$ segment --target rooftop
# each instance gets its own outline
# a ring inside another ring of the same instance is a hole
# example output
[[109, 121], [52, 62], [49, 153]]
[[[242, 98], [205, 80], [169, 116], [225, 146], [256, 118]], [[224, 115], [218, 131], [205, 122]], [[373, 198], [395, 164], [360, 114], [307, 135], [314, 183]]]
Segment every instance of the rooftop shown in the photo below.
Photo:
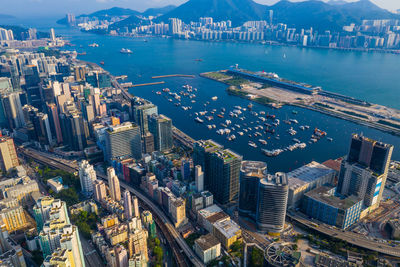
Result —
[[267, 165], [265, 162], [257, 161], [243, 161], [241, 167], [241, 173], [247, 176], [257, 177], [262, 178], [266, 176], [267, 172]]
[[310, 183], [318, 179], [331, 173], [335, 173], [335, 170], [331, 169], [326, 166], [314, 161], [312, 161], [312, 162], [288, 173], [287, 173], [289, 188], [297, 188], [309, 183]]
[[195, 241], [196, 244], [204, 251], [205, 251], [213, 247], [219, 245], [217, 244], [221, 244], [220, 243], [216, 237], [209, 233], [209, 234], [202, 236], [196, 240]]
[[226, 237], [229, 238], [236, 236], [241, 230], [239, 226], [233, 221], [229, 219], [224, 219], [226, 220], [219, 221], [215, 223], [214, 222], [214, 227]]
[[347, 209], [351, 207], [361, 201], [362, 201], [362, 198], [357, 197], [353, 195], [343, 198], [334, 195], [332, 191], [333, 191], [334, 187], [322, 186], [310, 191], [305, 194], [305, 195], [316, 200], [337, 208], [340, 209]]
[[206, 208], [202, 209], [198, 211], [199, 215], [205, 218], [207, 218], [217, 213], [222, 212], [222, 209], [218, 206], [214, 204]]

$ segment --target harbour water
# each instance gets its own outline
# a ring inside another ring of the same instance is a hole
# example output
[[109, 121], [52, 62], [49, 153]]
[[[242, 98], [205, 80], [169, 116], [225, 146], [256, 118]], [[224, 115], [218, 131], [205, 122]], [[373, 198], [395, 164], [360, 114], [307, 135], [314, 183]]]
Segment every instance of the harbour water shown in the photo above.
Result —
[[[252, 111], [273, 114], [282, 122], [277, 126], [275, 135], [265, 134], [264, 130], [259, 130], [263, 137], [249, 138], [247, 133], [240, 137], [235, 131], [236, 140], [228, 141], [225, 135], [218, 135], [215, 131], [223, 127], [219, 125], [227, 119], [232, 120], [232, 124], [246, 124], [252, 128], [265, 123], [257, 123], [258, 118], [246, 111], [242, 114], [247, 118], [242, 122], [237, 118], [232, 118], [227, 115], [236, 106], [247, 107], [250, 101], [226, 94], [226, 85], [200, 77], [198, 73], [223, 69], [237, 63], [242, 67], [251, 70], [262, 70], [278, 73], [281, 77], [320, 86], [324, 89], [400, 109], [400, 76], [398, 72], [400, 65], [399, 55], [372, 53], [350, 52], [316, 49], [304, 49], [295, 47], [265, 46], [257, 44], [225, 43], [204, 42], [155, 38], [135, 38], [113, 37], [88, 34], [58, 26], [55, 31], [71, 40], [76, 46], [68, 49], [75, 49], [79, 52], [86, 52], [80, 59], [97, 63], [104, 61], [104, 68], [115, 75], [128, 75], [127, 82], [140, 83], [165, 81], [165, 84], [152, 86], [131, 88], [130, 93], [150, 100], [159, 107], [159, 112], [171, 118], [175, 126], [196, 139], [213, 139], [240, 154], [247, 160], [259, 160], [266, 161], [271, 172], [280, 171], [289, 171], [313, 160], [321, 162], [347, 154], [351, 133], [359, 133], [395, 145], [393, 158], [400, 161], [400, 138], [377, 130], [308, 110], [286, 106], [277, 111], [255, 103]], [[160, 95], [155, 93], [167, 87], [173, 92], [179, 93], [186, 83], [198, 89], [196, 98], [182, 97], [182, 106], [192, 106], [191, 110], [185, 110], [174, 105], [177, 101], [170, 102], [164, 93]], [[261, 151], [261, 147], [269, 150], [286, 147], [293, 144], [293, 137], [307, 144], [307, 148], [287, 151], [276, 157], [266, 157]], [[222, 107], [226, 108], [224, 120], [213, 114], [214, 120], [209, 122], [202, 117], [204, 123], [194, 122], [195, 112], [215, 109], [219, 112]], [[332, 141], [328, 141], [326, 137], [315, 143], [308, 143], [315, 127], [327, 132]], [[165, 78], [154, 80], [152, 76], [177, 73], [182, 74], [194, 74], [196, 78], [180, 77]], [[300, 123], [289, 125], [282, 123], [286, 119], [295, 119]], [[132, 50], [132, 54], [118, 53], [122, 47]], [[293, 136], [286, 132], [292, 126], [298, 133]], [[299, 125], [309, 125], [310, 129], [304, 131], [299, 129]], [[208, 130], [206, 124], [216, 124], [216, 129]], [[249, 139], [255, 142], [258, 148], [248, 146]], [[268, 145], [262, 145], [257, 139], [265, 139]], [[94, 41], [100, 47], [88, 47]], [[210, 100], [214, 96], [218, 96], [216, 101]], [[274, 138], [278, 133], [280, 140]], [[210, 105], [203, 106], [208, 100]], [[200, 58], [204, 60], [194, 61]]]

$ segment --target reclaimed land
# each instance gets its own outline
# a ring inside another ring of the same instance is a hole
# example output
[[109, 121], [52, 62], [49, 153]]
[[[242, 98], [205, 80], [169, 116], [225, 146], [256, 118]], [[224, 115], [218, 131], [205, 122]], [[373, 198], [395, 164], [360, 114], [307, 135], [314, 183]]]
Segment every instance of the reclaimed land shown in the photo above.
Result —
[[[358, 105], [340, 101], [336, 99], [318, 95], [307, 95], [280, 88], [264, 83], [254, 82], [242, 77], [229, 73], [225, 70], [202, 73], [199, 76], [221, 82], [228, 85], [227, 90], [228, 94], [233, 95], [259, 103], [272, 108], [279, 108], [284, 105], [288, 105], [295, 106], [315, 111], [338, 118], [354, 122], [363, 125], [390, 133], [394, 135], [400, 136], [400, 122], [391, 119], [387, 119], [373, 113], [374, 110], [368, 107], [362, 108]], [[400, 120], [400, 111], [391, 109], [391, 113], [395, 112]], [[389, 109], [383, 106], [374, 105], [382, 109]]]

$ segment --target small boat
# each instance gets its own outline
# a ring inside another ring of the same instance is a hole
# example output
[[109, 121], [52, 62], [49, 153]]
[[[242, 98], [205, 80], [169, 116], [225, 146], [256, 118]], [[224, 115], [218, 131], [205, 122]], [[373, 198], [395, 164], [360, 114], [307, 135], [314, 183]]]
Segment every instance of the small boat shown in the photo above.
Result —
[[122, 48], [120, 51], [120, 53], [125, 54], [132, 54], [133, 53], [130, 49]]
[[257, 140], [262, 144], [264, 145], [268, 144], [266, 143], [268, 142], [262, 139]]
[[298, 121], [295, 119], [289, 119], [290, 122], [296, 124], [298, 124]]
[[100, 61], [101, 66], [102, 65], [105, 65], [104, 61]]
[[331, 142], [333, 141], [333, 138], [329, 137], [327, 137], [327, 140]]
[[254, 142], [250, 141], [249, 140], [248, 145], [254, 148], [257, 148], [257, 146]]
[[225, 117], [221, 114], [216, 115], [220, 118], [221, 118]]
[[215, 101], [219, 98], [217, 96], [213, 96], [211, 99], [211, 100]]
[[299, 126], [299, 129], [304, 131], [305, 130], [305, 126], [301, 126], [303, 125]]
[[159, 91], [156, 92], [157, 95], [161, 95], [162, 93]]
[[252, 109], [253, 108], [253, 104], [251, 103], [249, 103], [247, 107], [248, 109]]
[[292, 110], [292, 114], [298, 114], [298, 111], [294, 110]]
[[204, 121], [198, 117], [197, 116], [194, 120], [199, 123], [203, 123]]
[[98, 47], [100, 46], [96, 43], [92, 43], [92, 44], [87, 45], [90, 47]]
[[293, 142], [297, 143], [301, 143], [302, 142], [298, 139], [294, 138], [293, 140], [292, 138]]

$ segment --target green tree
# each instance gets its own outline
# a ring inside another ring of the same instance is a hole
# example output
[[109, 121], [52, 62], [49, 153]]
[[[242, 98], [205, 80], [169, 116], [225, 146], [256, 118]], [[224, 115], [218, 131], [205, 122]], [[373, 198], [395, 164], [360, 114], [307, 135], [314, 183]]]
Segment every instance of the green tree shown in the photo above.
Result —
[[263, 266], [264, 259], [263, 252], [259, 249], [255, 247], [254, 246], [251, 252], [250, 259], [250, 263], [249, 265], [250, 267]]

